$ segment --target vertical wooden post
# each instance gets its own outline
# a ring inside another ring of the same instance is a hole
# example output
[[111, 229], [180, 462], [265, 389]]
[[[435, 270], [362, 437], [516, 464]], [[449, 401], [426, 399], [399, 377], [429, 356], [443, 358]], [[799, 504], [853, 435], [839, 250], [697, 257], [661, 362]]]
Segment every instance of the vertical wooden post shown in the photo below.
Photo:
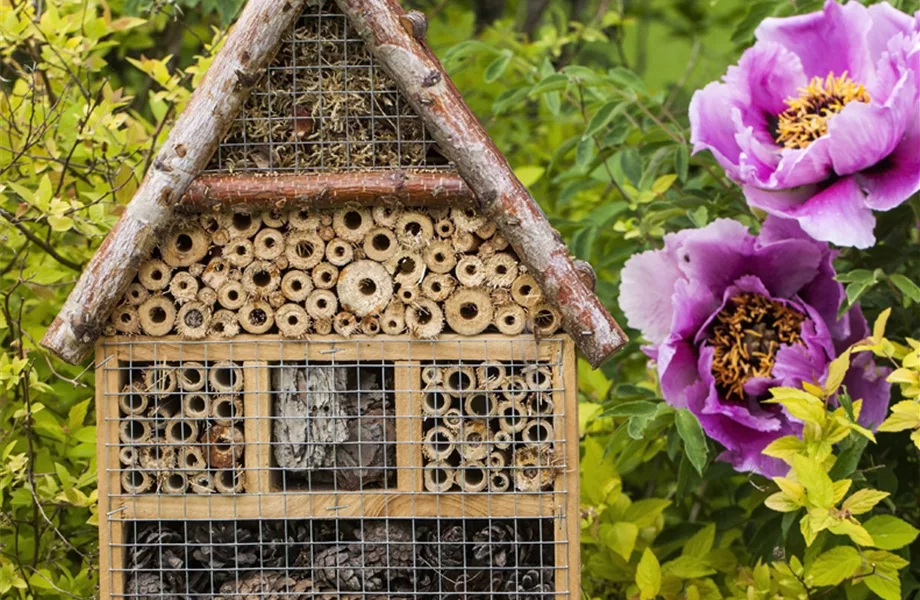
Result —
[[420, 365], [398, 360], [394, 365], [394, 376], [396, 423], [396, 443], [397, 489], [401, 492], [422, 492], [422, 464], [421, 455], [422, 423], [418, 408], [418, 393], [421, 387]]
[[99, 574], [100, 600], [109, 600], [114, 593], [120, 593], [123, 589], [123, 576], [121, 571], [123, 547], [112, 547], [112, 539], [121, 539], [122, 527], [110, 514], [115, 507], [111, 497], [121, 492], [118, 452], [109, 446], [118, 442], [118, 394], [122, 385], [117, 354], [101, 342], [96, 345], [95, 361], [96, 372], [97, 470], [99, 509]]
[[573, 342], [567, 335], [561, 345], [561, 361], [554, 371], [553, 385], [555, 410], [554, 423], [557, 440], [556, 449], [564, 453], [564, 470], [558, 473], [555, 483], [556, 513], [555, 528], [556, 591], [558, 598], [576, 599], [581, 596], [580, 582], [580, 515], [579, 444], [576, 350]]
[[244, 413], [244, 470], [245, 494], [262, 494], [270, 492], [272, 487], [271, 468], [271, 402], [269, 364], [263, 361], [245, 361], [243, 365], [244, 383], [243, 409]]

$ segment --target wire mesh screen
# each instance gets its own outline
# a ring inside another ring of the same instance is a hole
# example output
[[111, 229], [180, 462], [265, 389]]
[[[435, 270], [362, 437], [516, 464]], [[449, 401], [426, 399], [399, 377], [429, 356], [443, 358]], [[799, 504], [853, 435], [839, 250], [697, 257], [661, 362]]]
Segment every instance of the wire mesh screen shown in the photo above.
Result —
[[210, 172], [245, 172], [260, 171], [299, 172], [359, 169], [411, 168], [442, 168], [450, 165], [439, 152], [420, 120], [400, 93], [392, 80], [375, 62], [364, 43], [331, 0], [309, 5], [284, 41], [275, 59], [251, 94], [227, 136], [221, 143], [208, 168]]
[[447, 337], [427, 342], [398, 337], [353, 339], [322, 336], [306, 341], [269, 337], [195, 342], [168, 338], [103, 341], [99, 355], [99, 421], [106, 430], [100, 458], [105, 517], [103, 571], [109, 574], [110, 598], [411, 598], [435, 594], [440, 598], [524, 598], [574, 597], [571, 568], [577, 569], [577, 417], [574, 411], [574, 355], [568, 338]]

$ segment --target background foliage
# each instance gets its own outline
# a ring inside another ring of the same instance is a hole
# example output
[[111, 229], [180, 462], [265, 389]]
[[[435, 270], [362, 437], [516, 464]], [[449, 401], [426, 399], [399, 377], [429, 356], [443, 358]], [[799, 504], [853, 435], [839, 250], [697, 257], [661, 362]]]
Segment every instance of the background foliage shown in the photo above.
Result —
[[[81, 269], [132, 195], [152, 157], [239, 8], [240, 0], [0, 0], [0, 423], [0, 598], [91, 598], [96, 588], [96, 465], [91, 370], [66, 366], [36, 346]], [[429, 39], [466, 98], [575, 252], [596, 266], [600, 296], [614, 311], [619, 269], [631, 254], [659, 245], [663, 234], [729, 216], [756, 228], [758, 220], [708, 155], [689, 156], [686, 108], [693, 90], [718, 77], [735, 61], [762, 17], [818, 10], [817, 0], [417, 0], [432, 22]], [[590, 598], [849, 597], [918, 597], [920, 556], [915, 527], [920, 526], [920, 459], [910, 437], [920, 426], [909, 402], [877, 444], [848, 429], [837, 442], [835, 468], [811, 468], [815, 483], [831, 484], [831, 497], [805, 498], [807, 512], [766, 479], [748, 478], [713, 460], [716, 449], [704, 439], [693, 416], [670, 409], [659, 400], [655, 381], [636, 340], [597, 373], [581, 368], [584, 596]], [[877, 246], [868, 252], [844, 251], [836, 263], [851, 301], [860, 301], [871, 320], [889, 306], [888, 339], [920, 338], [920, 238], [920, 201], [916, 199], [879, 218]], [[823, 530], [809, 547], [799, 522], [816, 508], [853, 511], [845, 486], [872, 510], [859, 518], [877, 541], [870, 549], [851, 536]], [[877, 336], [875, 352], [901, 368], [905, 399], [916, 398], [920, 353]], [[827, 440], [821, 437], [813, 448], [786, 449], [800, 476], [819, 461], [812, 451]], [[891, 1], [907, 13], [919, 9], [917, 0]], [[837, 418], [823, 412], [814, 419]]]

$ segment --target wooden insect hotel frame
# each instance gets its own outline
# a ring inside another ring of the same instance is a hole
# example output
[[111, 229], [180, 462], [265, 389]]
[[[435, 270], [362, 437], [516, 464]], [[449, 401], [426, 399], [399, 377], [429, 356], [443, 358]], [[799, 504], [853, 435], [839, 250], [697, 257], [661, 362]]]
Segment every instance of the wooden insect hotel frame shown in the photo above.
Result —
[[405, 13], [395, 0], [250, 0], [119, 222], [88, 267], [42, 343], [67, 361], [78, 362], [96, 347], [101, 599], [114, 598], [578, 598], [580, 594], [576, 351], [596, 367], [626, 341], [594, 293], [591, 266], [571, 259], [563, 243], [465, 104], [424, 41], [427, 24], [420, 12]]

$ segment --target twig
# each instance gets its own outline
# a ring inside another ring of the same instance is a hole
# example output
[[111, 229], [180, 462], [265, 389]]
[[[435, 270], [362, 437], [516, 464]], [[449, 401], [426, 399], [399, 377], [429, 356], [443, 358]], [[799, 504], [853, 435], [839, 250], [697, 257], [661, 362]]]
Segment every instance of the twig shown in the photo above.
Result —
[[30, 230], [19, 222], [14, 215], [5, 209], [0, 208], [0, 216], [4, 217], [8, 222], [19, 230], [29, 241], [38, 246], [59, 263], [77, 272], [82, 272], [82, 266], [60, 255], [50, 244], [39, 238]]

